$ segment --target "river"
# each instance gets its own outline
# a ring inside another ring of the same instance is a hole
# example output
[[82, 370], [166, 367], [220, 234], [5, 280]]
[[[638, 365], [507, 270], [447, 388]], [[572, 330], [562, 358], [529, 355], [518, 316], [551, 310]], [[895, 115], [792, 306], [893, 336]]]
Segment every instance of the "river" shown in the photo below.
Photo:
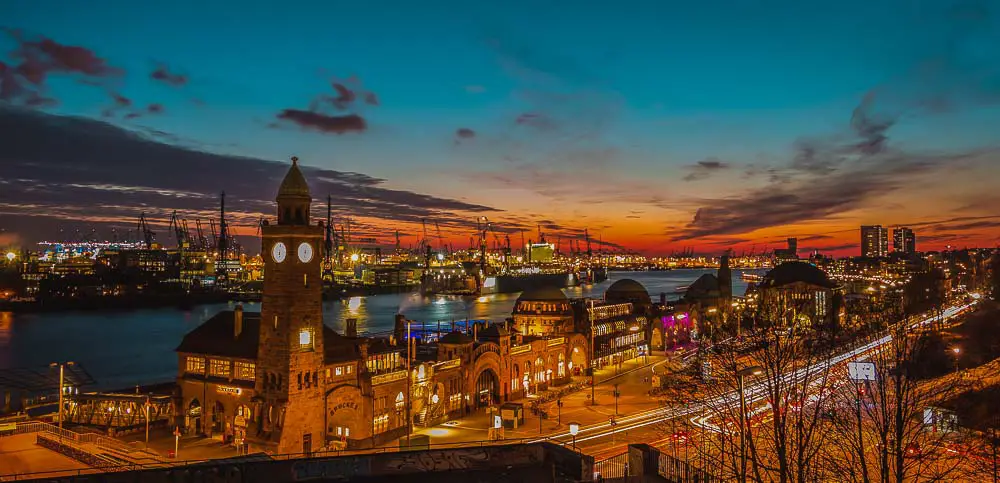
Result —
[[[97, 380], [96, 387], [86, 389], [108, 390], [168, 381], [176, 377], [177, 357], [174, 351], [183, 335], [220, 311], [233, 308], [231, 303], [196, 306], [189, 310], [162, 308], [126, 311], [37, 313], [14, 314], [0, 311], [0, 368], [39, 368], [58, 361], [77, 362]], [[358, 331], [379, 332], [392, 330], [395, 313], [403, 313], [409, 319], [431, 325], [469, 318], [502, 321], [510, 315], [518, 294], [497, 294], [478, 299], [449, 296], [423, 297], [417, 294], [388, 294], [324, 303], [324, 320], [333, 330], [342, 331], [347, 319], [358, 318]], [[677, 298], [676, 288], [688, 285], [709, 270], [684, 269], [658, 272], [612, 272], [607, 281], [587, 287], [573, 287], [564, 290], [568, 297], [600, 297], [612, 282], [629, 277], [643, 284], [655, 302], [662, 291], [670, 299]], [[747, 285], [740, 277], [740, 271], [733, 270], [734, 294], [743, 295]], [[259, 303], [244, 304], [247, 311], [259, 311]]]

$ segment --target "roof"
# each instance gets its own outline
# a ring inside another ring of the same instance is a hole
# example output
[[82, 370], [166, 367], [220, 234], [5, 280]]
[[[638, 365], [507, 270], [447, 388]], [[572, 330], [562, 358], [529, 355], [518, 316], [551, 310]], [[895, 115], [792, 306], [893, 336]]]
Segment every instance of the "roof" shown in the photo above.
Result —
[[176, 349], [176, 352], [210, 355], [233, 358], [250, 359], [256, 359], [258, 350], [260, 316], [260, 312], [243, 312], [242, 321], [242, 330], [239, 336], [234, 336], [234, 310], [227, 310], [218, 313], [185, 335], [180, 344]]
[[360, 359], [360, 352], [358, 346], [362, 339], [343, 336], [337, 333], [332, 329], [324, 325], [323, 331], [324, 351], [324, 362], [328, 364], [330, 363], [351, 361]]
[[827, 288], [836, 288], [837, 284], [832, 281], [825, 272], [821, 270], [812, 264], [804, 262], [788, 262], [777, 266], [766, 274], [760, 284], [760, 288], [773, 288], [800, 282], [816, 286]]
[[278, 194], [278, 198], [289, 196], [292, 197], [310, 197], [309, 187], [302, 173], [297, 164], [298, 158], [292, 157], [292, 164], [284, 178], [279, 188]]
[[568, 299], [561, 289], [554, 286], [542, 286], [538, 287], [532, 288], [521, 293], [517, 300], [518, 302], [525, 301], [568, 301]]
[[479, 333], [479, 337], [490, 338], [496, 338], [508, 336], [510, 335], [503, 325], [497, 324], [492, 324], [480, 332]]
[[[0, 369], [0, 387], [24, 390], [30, 392], [39, 392], [52, 390], [58, 391], [59, 386], [60, 370], [57, 364], [27, 368], [14, 368]], [[65, 385], [77, 387], [93, 384], [95, 381], [79, 363], [67, 363], [63, 364], [63, 377]]]
[[651, 301], [649, 294], [645, 287], [640, 283], [631, 279], [621, 279], [613, 283], [605, 292], [605, 299], [612, 301], [633, 301], [650, 303]]
[[473, 342], [473, 339], [467, 335], [461, 332], [457, 331], [453, 331], [440, 338], [439, 343], [450, 344], [465, 344]]

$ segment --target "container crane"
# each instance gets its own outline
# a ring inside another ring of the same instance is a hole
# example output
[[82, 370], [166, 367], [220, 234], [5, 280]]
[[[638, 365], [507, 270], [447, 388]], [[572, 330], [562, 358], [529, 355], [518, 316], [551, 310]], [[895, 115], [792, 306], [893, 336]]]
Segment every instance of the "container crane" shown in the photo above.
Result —
[[143, 239], [144, 244], [147, 250], [152, 248], [152, 244], [155, 237], [155, 233], [150, 229], [149, 225], [145, 216], [145, 212], [141, 212], [138, 222], [138, 230], [142, 233]]

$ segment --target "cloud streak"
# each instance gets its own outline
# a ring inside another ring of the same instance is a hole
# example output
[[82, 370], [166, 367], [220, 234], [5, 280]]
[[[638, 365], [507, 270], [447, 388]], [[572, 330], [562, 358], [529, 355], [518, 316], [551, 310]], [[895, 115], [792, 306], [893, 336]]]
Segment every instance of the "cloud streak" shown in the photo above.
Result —
[[[288, 168], [287, 163], [212, 153], [160, 143], [138, 133], [95, 120], [56, 116], [23, 109], [0, 108], [0, 163], [4, 166], [0, 178], [5, 200], [17, 200], [17, 205], [4, 204], [0, 209], [5, 219], [27, 220], [54, 217], [67, 227], [95, 222], [102, 226], [128, 224], [143, 210], [163, 222], [172, 210], [212, 217], [220, 190], [227, 192], [233, 215], [250, 224], [262, 215], [271, 216], [274, 192]], [[408, 191], [384, 188], [384, 180], [357, 173], [302, 167], [316, 199], [330, 195], [335, 216], [418, 224], [423, 219], [474, 219], [474, 214], [498, 211], [490, 207]], [[36, 232], [33, 222], [11, 228], [34, 240], [46, 234]], [[49, 139], [60, 139], [60, 143], [50, 143]]]

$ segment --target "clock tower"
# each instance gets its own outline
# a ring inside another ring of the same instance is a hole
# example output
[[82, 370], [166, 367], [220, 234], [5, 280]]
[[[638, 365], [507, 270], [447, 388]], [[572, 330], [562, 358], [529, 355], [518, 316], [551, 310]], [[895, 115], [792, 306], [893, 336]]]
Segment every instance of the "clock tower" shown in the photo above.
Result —
[[277, 196], [277, 223], [265, 222], [262, 228], [262, 255], [264, 262], [264, 277], [255, 392], [260, 400], [258, 415], [262, 437], [278, 445], [277, 453], [307, 453], [325, 447], [323, 370], [324, 366], [324, 352], [321, 269], [318, 255], [324, 232], [322, 225], [310, 225], [311, 196], [308, 185], [297, 164], [297, 158], [293, 157], [292, 164], [280, 186]]

